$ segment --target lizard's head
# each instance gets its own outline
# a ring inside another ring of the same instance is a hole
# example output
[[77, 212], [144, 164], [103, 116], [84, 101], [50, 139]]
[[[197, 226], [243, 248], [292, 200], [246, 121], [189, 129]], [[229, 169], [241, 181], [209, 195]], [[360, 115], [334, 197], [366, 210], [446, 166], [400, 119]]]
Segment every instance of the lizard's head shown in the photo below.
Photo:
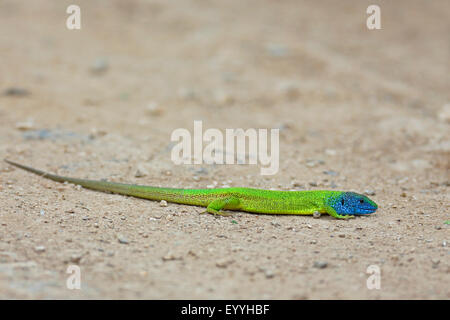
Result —
[[376, 211], [378, 207], [376, 203], [367, 197], [363, 195], [357, 193], [351, 192], [344, 192], [334, 199], [330, 205], [338, 214], [343, 215], [363, 215], [370, 214]]

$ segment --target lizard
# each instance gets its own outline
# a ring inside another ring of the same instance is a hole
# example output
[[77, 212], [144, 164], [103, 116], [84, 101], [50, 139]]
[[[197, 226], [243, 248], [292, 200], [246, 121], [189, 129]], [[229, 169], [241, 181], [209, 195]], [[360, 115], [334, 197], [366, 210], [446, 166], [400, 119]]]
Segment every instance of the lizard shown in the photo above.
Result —
[[66, 177], [49, 173], [4, 159], [8, 164], [57, 182], [79, 185], [85, 188], [102, 192], [107, 192], [140, 198], [158, 201], [164, 200], [173, 203], [206, 207], [206, 212], [216, 215], [229, 215], [222, 210], [236, 210], [250, 213], [273, 214], [313, 215], [317, 212], [328, 214], [334, 218], [343, 219], [353, 218], [357, 215], [365, 215], [373, 213], [378, 209], [378, 205], [367, 196], [353, 192], [322, 190], [298, 191], [281, 191], [238, 187], [207, 189], [191, 189], [156, 187], [132, 184], [126, 184], [113, 182]]

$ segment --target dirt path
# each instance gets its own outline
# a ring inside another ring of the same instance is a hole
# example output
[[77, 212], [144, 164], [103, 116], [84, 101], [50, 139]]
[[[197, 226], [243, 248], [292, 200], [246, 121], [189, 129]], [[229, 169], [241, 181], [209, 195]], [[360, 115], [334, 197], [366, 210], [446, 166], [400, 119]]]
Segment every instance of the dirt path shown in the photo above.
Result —
[[[450, 1], [377, 1], [381, 7], [382, 30], [369, 31], [365, 26], [368, 1], [244, 1], [126, 1], [77, 1], [82, 13], [82, 30], [70, 31], [65, 28], [66, 9], [73, 1], [5, 1], [0, 2], [0, 156], [63, 175], [172, 187], [243, 186], [284, 190], [321, 189], [351, 190], [368, 193], [381, 207], [374, 215], [341, 222], [330, 217], [274, 216], [236, 213], [230, 218], [199, 215], [201, 208], [148, 201], [79, 189], [74, 186], [57, 184], [0, 163], [0, 298], [78, 298], [311, 299], [450, 298], [449, 220], [450, 148]], [[257, 165], [174, 165], [170, 158], [170, 135], [177, 127], [192, 130], [194, 120], [202, 120], [205, 128], [280, 128], [280, 167], [277, 175], [262, 176]], [[68, 290], [66, 285], [68, 265], [81, 267], [81, 290]], [[367, 289], [367, 267], [373, 265], [381, 269], [381, 290]]]

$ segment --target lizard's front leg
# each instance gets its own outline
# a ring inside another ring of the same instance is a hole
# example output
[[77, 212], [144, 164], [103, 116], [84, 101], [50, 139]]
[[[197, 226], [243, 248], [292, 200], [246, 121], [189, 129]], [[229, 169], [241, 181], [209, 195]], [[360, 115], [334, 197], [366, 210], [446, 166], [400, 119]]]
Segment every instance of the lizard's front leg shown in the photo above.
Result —
[[327, 206], [326, 208], [326, 212], [331, 216], [338, 219], [351, 219], [356, 217], [353, 215], [341, 215], [336, 212], [336, 210], [331, 207]]

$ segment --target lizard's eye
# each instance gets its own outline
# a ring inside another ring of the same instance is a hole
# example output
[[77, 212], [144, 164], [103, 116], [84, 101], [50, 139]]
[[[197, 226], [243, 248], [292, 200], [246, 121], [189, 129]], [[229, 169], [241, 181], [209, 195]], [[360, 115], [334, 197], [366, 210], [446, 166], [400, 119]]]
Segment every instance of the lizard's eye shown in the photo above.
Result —
[[362, 204], [365, 202], [363, 201], [365, 200], [361, 199], [358, 201]]

